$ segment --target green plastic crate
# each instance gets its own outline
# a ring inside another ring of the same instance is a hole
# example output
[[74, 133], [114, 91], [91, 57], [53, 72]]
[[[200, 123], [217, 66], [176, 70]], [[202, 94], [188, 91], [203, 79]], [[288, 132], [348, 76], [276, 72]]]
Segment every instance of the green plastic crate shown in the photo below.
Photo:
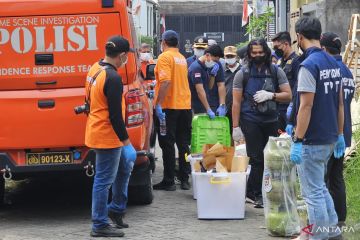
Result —
[[202, 148], [204, 144], [214, 144], [218, 142], [226, 146], [231, 146], [231, 138], [229, 125], [229, 121], [227, 117], [216, 117], [212, 120], [206, 115], [195, 115], [192, 121], [192, 127], [191, 150], [192, 153], [202, 153]]

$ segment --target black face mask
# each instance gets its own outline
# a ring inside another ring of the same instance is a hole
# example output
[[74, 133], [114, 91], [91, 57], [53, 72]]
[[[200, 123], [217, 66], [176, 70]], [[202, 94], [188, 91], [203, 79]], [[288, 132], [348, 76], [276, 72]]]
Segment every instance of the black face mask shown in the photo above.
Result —
[[280, 49], [275, 49], [275, 53], [278, 57], [282, 58], [284, 55], [284, 51]]
[[265, 62], [265, 56], [257, 56], [252, 58], [252, 62], [256, 64], [260, 64]]

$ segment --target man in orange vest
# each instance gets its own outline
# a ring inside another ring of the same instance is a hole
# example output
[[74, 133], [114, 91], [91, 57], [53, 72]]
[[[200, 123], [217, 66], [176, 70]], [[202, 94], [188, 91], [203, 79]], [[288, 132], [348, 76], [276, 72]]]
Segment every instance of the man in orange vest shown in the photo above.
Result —
[[[126, 65], [128, 52], [133, 51], [129, 46], [129, 42], [120, 36], [113, 36], [105, 45], [106, 54], [105, 58], [94, 64], [91, 68], [88, 74], [86, 84], [86, 99], [90, 106], [86, 127], [85, 142], [86, 146], [95, 150], [96, 156], [96, 173], [94, 179], [92, 199], [92, 220], [93, 224], [91, 234], [94, 237], [121, 237], [125, 235], [119, 228], [128, 228], [127, 224], [123, 223], [123, 216], [126, 209], [127, 199], [127, 191], [129, 179], [136, 157], [136, 152], [129, 139], [122, 115], [122, 97], [123, 89], [122, 80], [116, 69]], [[107, 204], [108, 200], [109, 190], [112, 185], [112, 200], [110, 204]], [[115, 223], [115, 228], [109, 224], [108, 217]]]
[[191, 104], [191, 94], [187, 78], [188, 72], [187, 63], [185, 57], [180, 53], [178, 48], [179, 38], [178, 34], [172, 30], [167, 30], [162, 35], [161, 49], [163, 53], [159, 56], [155, 70], [155, 75], [157, 82], [155, 90], [155, 112], [158, 119], [157, 123], [159, 136], [158, 138], [163, 154], [164, 176], [161, 182], [153, 186], [154, 190], [176, 191], [176, 187], [174, 182], [175, 172], [175, 148], [174, 144], [176, 143], [179, 151], [179, 175], [182, 189], [185, 190], [191, 189], [188, 180], [190, 172], [190, 164], [185, 161], [185, 154], [190, 154], [191, 124], [192, 119]]

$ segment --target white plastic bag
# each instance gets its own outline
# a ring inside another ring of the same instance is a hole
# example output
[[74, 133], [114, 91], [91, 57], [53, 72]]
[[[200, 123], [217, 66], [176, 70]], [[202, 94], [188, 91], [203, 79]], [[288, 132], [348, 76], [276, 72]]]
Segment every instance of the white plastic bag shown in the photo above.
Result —
[[295, 194], [296, 184], [296, 169], [294, 164], [290, 160], [291, 137], [270, 137], [268, 142], [264, 150], [264, 155], [265, 165], [263, 179], [263, 193], [265, 217], [267, 230], [271, 236], [282, 236], [286, 237], [295, 235], [300, 232], [300, 221], [297, 209], [296, 192]]
[[247, 144], [240, 144], [236, 146], [235, 147], [235, 156], [247, 156], [246, 145]]

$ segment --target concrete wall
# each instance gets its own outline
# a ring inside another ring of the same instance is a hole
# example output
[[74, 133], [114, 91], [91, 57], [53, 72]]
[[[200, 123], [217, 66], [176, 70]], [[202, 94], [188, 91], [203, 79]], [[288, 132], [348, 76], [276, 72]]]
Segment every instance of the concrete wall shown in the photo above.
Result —
[[[227, 0], [171, 0], [173, 1], [165, 0], [159, 0], [160, 8], [160, 14], [182, 14], [186, 15], [187, 14], [191, 15], [195, 14], [204, 15], [208, 14], [215, 15], [219, 15], [242, 14], [242, 8], [243, 0], [233, 0], [235, 1]], [[247, 1], [250, 3], [252, 1]]]
[[324, 3], [326, 3], [324, 16], [322, 20], [323, 31], [329, 31], [336, 32], [340, 37], [343, 43], [343, 49], [348, 39], [348, 30], [351, 18], [351, 14], [360, 13], [360, 0], [346, 0], [344, 1], [328, 0]]
[[314, 16], [319, 18], [321, 22], [323, 32], [333, 32], [337, 33], [340, 37], [343, 43], [343, 50], [346, 43], [348, 39], [348, 30], [352, 14], [360, 13], [360, 0], [324, 0], [305, 5], [302, 6], [302, 11], [304, 15]]

